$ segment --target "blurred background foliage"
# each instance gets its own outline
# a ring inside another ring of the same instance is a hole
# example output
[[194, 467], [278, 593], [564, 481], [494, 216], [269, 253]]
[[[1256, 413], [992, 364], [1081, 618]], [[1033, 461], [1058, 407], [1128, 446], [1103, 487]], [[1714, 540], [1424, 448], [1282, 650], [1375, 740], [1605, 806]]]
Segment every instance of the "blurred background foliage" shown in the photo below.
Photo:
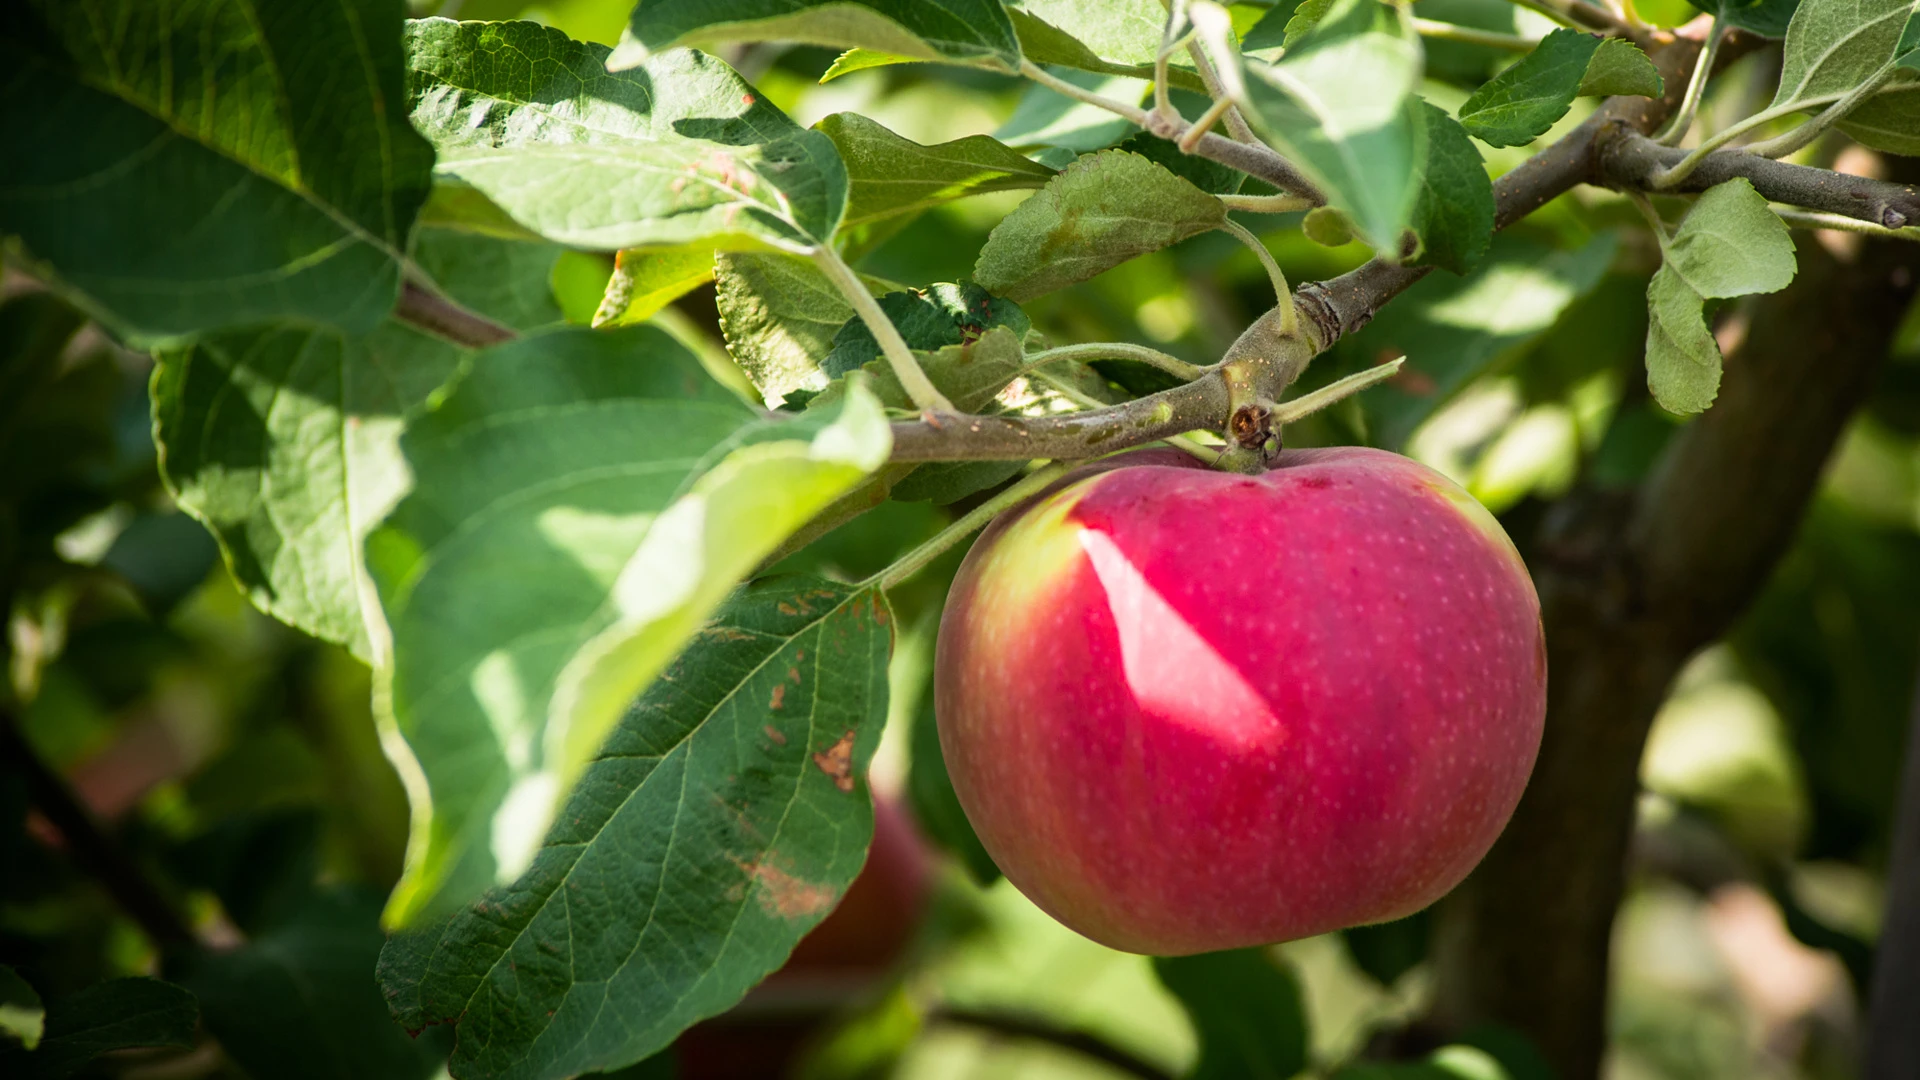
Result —
[[[371, 975], [380, 899], [397, 878], [406, 837], [407, 798], [380, 749], [363, 665], [254, 611], [227, 577], [205, 530], [173, 507], [156, 474], [146, 395], [150, 361], [118, 347], [21, 276], [8, 275], [0, 320], [0, 546], [12, 584], [9, 642], [25, 737], [195, 917], [243, 931], [252, 943], [215, 964], [171, 965], [54, 843], [15, 770], [0, 772], [0, 954], [54, 1003], [105, 977], [161, 972], [194, 988], [224, 1053], [194, 1074], [432, 1076], [445, 1045], [387, 1026]], [[1791, 551], [1737, 631], [1693, 662], [1660, 715], [1646, 753], [1633, 883], [1615, 930], [1612, 1077], [1622, 1080], [1846, 1077], [1854, 1075], [1894, 799], [1920, 649], [1920, 312], [1913, 314], [1870, 406], [1852, 425]], [[887, 806], [873, 862], [830, 941], [676, 1048], [681, 1075], [750, 1075], [781, 1058], [801, 1077], [1025, 1078], [1208, 1075], [1207, 1039], [1180, 1003], [1208, 987], [1275, 1009], [1250, 1022], [1269, 1041], [1273, 1075], [1381, 1075], [1359, 1061], [1399, 1038], [1429, 992], [1426, 917], [1280, 946], [1267, 955], [1164, 964], [1107, 950], [1065, 931], [1007, 886], [971, 837], [940, 771], [925, 687], [939, 607], [957, 556], [899, 592], [893, 711], [872, 780]], [[1625, 488], [1641, 479], [1680, 422], [1650, 404], [1639, 374], [1652, 243], [1617, 196], [1582, 187], [1502, 235], [1473, 277], [1431, 276], [1311, 368], [1311, 385], [1405, 353], [1413, 367], [1392, 385], [1288, 430], [1296, 445], [1368, 442], [1407, 452], [1461, 481], [1520, 537], [1575, 485]], [[819, 84], [832, 53], [755, 46], [729, 58], [802, 124], [853, 109], [922, 144], [988, 131], [1043, 157], [1105, 146], [1127, 134], [1108, 118], [988, 73], [923, 64], [869, 69]], [[1211, 232], [1031, 303], [1026, 310], [1051, 342], [1137, 340], [1204, 364], [1273, 300], [1263, 271], [1230, 237]], [[1025, 192], [939, 206], [870, 241], [860, 270], [914, 285], [965, 278], [988, 231]], [[893, 502], [793, 556], [784, 567], [859, 579], [951, 519], [948, 508]], [[615, 41], [631, 0], [448, 0], [418, 13], [542, 19], [580, 38]], [[1539, 1077], [1523, 1039], [1492, 1030], [1396, 1076]], [[1364, 246], [1321, 247], [1302, 236], [1296, 215], [1251, 220], [1295, 282], [1331, 277], [1364, 261]], [[1447, 42], [1431, 47], [1429, 99], [1453, 107], [1502, 57]], [[554, 268], [555, 301], [577, 323], [592, 316], [610, 261], [571, 253]], [[1512, 32], [1541, 30], [1500, 0], [1423, 0], [1421, 14]], [[664, 313], [675, 332], [718, 340], [710, 286]], [[290, 1062], [271, 1053], [276, 1025], [314, 1026], [314, 1059]], [[1155, 372], [1114, 362], [1102, 374], [1135, 392], [1158, 388]], [[1496, 175], [1525, 158], [1519, 148], [1487, 153]], [[622, 1075], [673, 1075], [674, 1063], [655, 1060]], [[1845, 246], [1856, 238], [1798, 233], [1796, 242]], [[1833, 141], [1807, 151], [1827, 163], [1844, 150]], [[1740, 313], [1726, 311], [1718, 333], [1738, 335]], [[1298, 1001], [1300, 1031], [1276, 1020]], [[1694, 12], [1661, 0], [1670, 23]]]

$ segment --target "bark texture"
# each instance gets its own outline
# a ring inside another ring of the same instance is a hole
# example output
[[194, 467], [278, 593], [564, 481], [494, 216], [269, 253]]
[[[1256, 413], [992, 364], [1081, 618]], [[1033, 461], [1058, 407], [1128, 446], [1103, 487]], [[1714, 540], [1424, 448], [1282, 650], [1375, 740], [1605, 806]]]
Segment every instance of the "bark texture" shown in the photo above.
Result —
[[1848, 262], [1837, 259], [1802, 231], [1799, 277], [1785, 292], [1749, 302], [1750, 328], [1728, 359], [1719, 401], [1674, 438], [1655, 471], [1637, 493], [1578, 492], [1553, 507], [1531, 552], [1549, 644], [1549, 711], [1539, 763], [1513, 821], [1488, 858], [1439, 912], [1437, 1024], [1446, 1031], [1491, 1021], [1514, 1026], [1536, 1041], [1563, 1080], [1597, 1077], [1606, 1043], [1609, 946], [1614, 913], [1622, 897], [1637, 791], [1638, 762], [1651, 721], [1678, 670], [1695, 651], [1724, 634], [1756, 595], [1794, 532], [1839, 432], [1867, 392], [1913, 292], [1920, 249], [1904, 243], [1868, 243]]

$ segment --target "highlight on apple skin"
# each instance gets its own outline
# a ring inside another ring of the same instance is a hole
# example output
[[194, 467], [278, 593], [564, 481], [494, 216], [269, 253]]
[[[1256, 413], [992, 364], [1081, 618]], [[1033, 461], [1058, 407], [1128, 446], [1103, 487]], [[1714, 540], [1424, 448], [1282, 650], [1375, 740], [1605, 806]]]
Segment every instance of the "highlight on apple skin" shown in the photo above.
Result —
[[1283, 452], [1262, 476], [1213, 471], [1180, 451], [1139, 451], [1089, 466], [995, 523], [974, 545], [956, 579], [942, 620], [934, 680], [942, 750], [962, 805], [988, 851], [1016, 887], [1066, 926], [1115, 949], [1173, 956], [1279, 942], [1412, 914], [1454, 888], [1486, 853], [1516, 807], [1537, 753], [1545, 710], [1546, 662], [1538, 600], [1519, 554], [1493, 516], [1448, 479], [1414, 461], [1381, 450], [1347, 448]]

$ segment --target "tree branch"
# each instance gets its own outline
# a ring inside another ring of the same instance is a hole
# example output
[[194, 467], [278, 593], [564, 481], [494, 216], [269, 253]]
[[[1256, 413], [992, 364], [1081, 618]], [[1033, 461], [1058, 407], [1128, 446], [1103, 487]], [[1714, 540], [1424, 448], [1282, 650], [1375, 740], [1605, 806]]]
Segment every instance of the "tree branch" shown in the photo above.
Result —
[[1661, 146], [1651, 139], [1619, 126], [1599, 132], [1598, 182], [1619, 189], [1670, 192], [1700, 192], [1731, 179], [1745, 177], [1768, 200], [1841, 215], [1889, 228], [1899, 228], [1920, 222], [1920, 185], [1895, 183], [1778, 161], [1737, 150], [1711, 152], [1682, 182], [1672, 188], [1656, 189], [1651, 180], [1660, 170], [1671, 167], [1687, 155], [1686, 150]]
[[1436, 1020], [1454, 1032], [1490, 1020], [1526, 1031], [1565, 1080], [1594, 1078], [1604, 1049], [1608, 950], [1613, 916], [1625, 888], [1625, 864], [1638, 790], [1638, 765], [1647, 731], [1677, 672], [1694, 651], [1724, 633], [1754, 597], [1789, 542], [1839, 432], [1866, 392], [1913, 294], [1920, 257], [1909, 245], [1866, 245], [1857, 263], [1839, 264], [1819, 245], [1803, 246], [1799, 274], [1788, 290], [1745, 308], [1753, 320], [1741, 347], [1729, 356], [1719, 401], [1679, 433], [1638, 495], [1587, 489], [1555, 504], [1528, 558], [1539, 590], [1549, 655], [1548, 718], [1537, 765], [1519, 808], [1486, 860], [1440, 910]]
[[404, 284], [399, 301], [393, 313], [396, 319], [457, 345], [472, 348], [482, 348], [503, 343], [519, 336], [516, 331], [488, 319], [459, 305], [450, 299], [409, 281]]
[[1920, 1025], [1912, 1021], [1920, 1012], [1920, 688], [1916, 688], [1904, 770], [1897, 807], [1883, 924], [1877, 946], [1869, 1014], [1864, 1076], [1868, 1080], [1900, 1080], [1920, 1075]]
[[11, 762], [25, 780], [30, 802], [55, 827], [74, 861], [96, 879], [123, 912], [134, 921], [155, 945], [163, 948], [196, 945], [196, 936], [162, 891], [105, 831], [60, 776], [43, 761], [21, 731], [11, 710], [0, 705], [0, 761]]
[[929, 1025], [944, 1023], [969, 1027], [1000, 1035], [1048, 1043], [1077, 1053], [1110, 1066], [1122, 1074], [1144, 1080], [1172, 1080], [1172, 1074], [1124, 1049], [1097, 1037], [1081, 1032], [1066, 1030], [1040, 1020], [1008, 1012], [945, 1007], [934, 1010], [926, 1017]]

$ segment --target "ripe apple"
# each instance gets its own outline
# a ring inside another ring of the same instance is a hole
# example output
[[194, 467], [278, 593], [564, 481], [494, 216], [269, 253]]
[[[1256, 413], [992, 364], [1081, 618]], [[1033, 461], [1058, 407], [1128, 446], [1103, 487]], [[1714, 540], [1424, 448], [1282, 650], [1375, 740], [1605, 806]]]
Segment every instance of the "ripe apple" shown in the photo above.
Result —
[[1380, 450], [1345, 448], [1285, 452], [1258, 477], [1215, 471], [1177, 451], [1140, 451], [1088, 467], [992, 525], [973, 547], [955, 581], [942, 620], [934, 679], [942, 751], [963, 808], [1000, 868], [1028, 897], [1068, 927], [1113, 948], [1169, 956], [1278, 942], [1412, 914], [1453, 888], [1484, 855], [1516, 807], [1538, 749], [1545, 706], [1546, 663], [1538, 600], [1522, 560], [1495, 518], [1456, 485], [1421, 464]]

